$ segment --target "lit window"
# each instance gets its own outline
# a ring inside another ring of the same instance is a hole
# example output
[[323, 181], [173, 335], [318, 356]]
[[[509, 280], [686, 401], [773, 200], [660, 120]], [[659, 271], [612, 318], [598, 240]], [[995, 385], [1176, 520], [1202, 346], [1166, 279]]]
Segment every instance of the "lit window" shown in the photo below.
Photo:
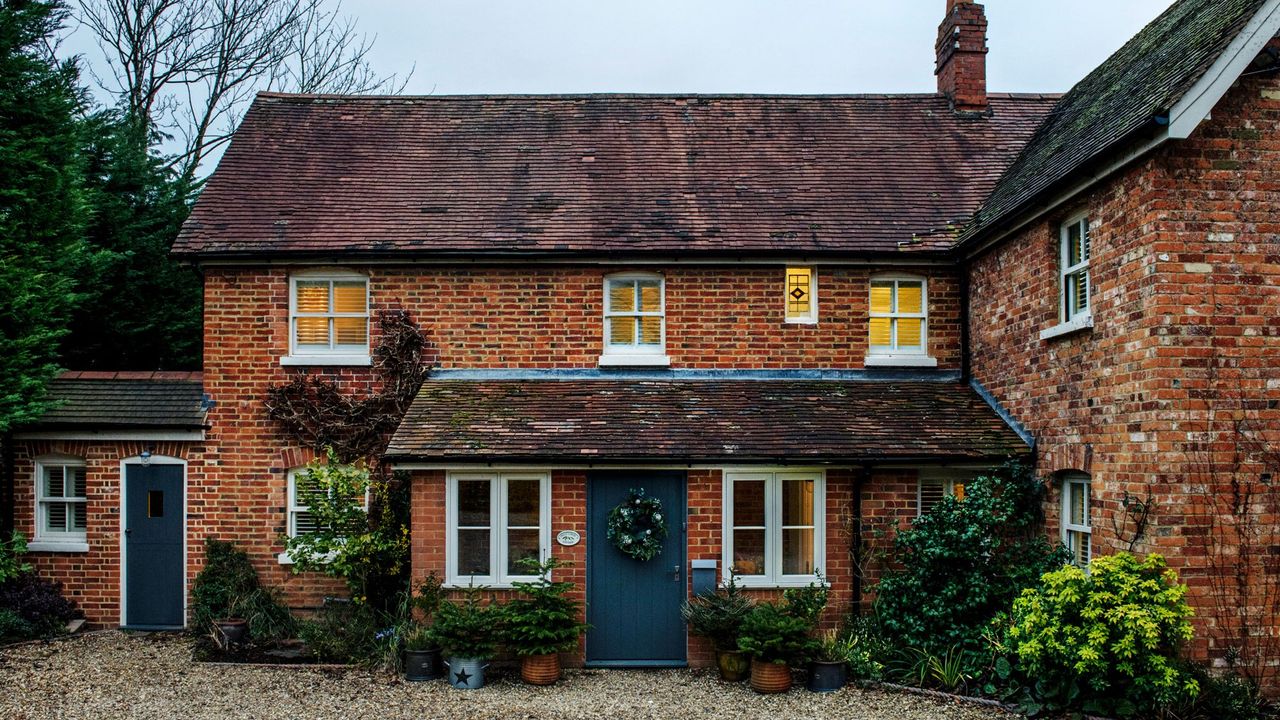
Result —
[[290, 321], [291, 325], [291, 354], [297, 356], [318, 356], [367, 357], [369, 350], [368, 280], [359, 276], [299, 276], [291, 279]]
[[786, 271], [785, 302], [786, 312], [786, 321], [790, 323], [813, 323], [817, 321], [817, 299], [816, 274], [812, 268], [796, 267], [788, 267]]
[[726, 572], [731, 568], [745, 584], [767, 585], [804, 584], [811, 582], [815, 573], [821, 570], [824, 544], [824, 480], [821, 472], [789, 471], [726, 473], [724, 485], [726, 517], [724, 547]]
[[1068, 322], [1090, 315], [1090, 303], [1091, 297], [1089, 268], [1091, 249], [1088, 217], [1081, 217], [1061, 226], [1061, 321]]
[[917, 516], [922, 516], [930, 512], [945, 497], [954, 497], [962, 501], [965, 497], [966, 482], [974, 477], [977, 473], [966, 473], [959, 475], [949, 473], [944, 475], [929, 473], [921, 473], [918, 480], [917, 497]]
[[83, 543], [86, 539], [87, 517], [87, 483], [86, 468], [81, 461], [66, 461], [38, 462], [36, 540], [48, 543], [67, 542]]
[[526, 559], [544, 560], [550, 551], [550, 477], [544, 473], [455, 473], [448, 477], [448, 501], [447, 578], [451, 584], [464, 585], [468, 584], [505, 585], [513, 581], [530, 579], [519, 561]]
[[870, 302], [869, 349], [872, 355], [925, 355], [927, 343], [927, 301], [925, 280], [916, 278], [879, 278], [871, 281]]
[[605, 305], [604, 320], [605, 352], [601, 359], [601, 364], [666, 364], [664, 279], [660, 276], [651, 274], [614, 275], [605, 280]]
[[1089, 476], [1081, 473], [1070, 473], [1064, 476], [1062, 484], [1062, 540], [1070, 552], [1073, 564], [1086, 569], [1091, 559], [1091, 480]]

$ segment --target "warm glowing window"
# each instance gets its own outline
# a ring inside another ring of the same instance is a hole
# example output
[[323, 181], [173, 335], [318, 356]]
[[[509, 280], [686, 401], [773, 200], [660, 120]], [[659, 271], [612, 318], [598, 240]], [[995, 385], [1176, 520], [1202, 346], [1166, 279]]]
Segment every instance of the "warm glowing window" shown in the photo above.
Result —
[[1090, 300], [1091, 296], [1089, 268], [1091, 249], [1088, 217], [1081, 217], [1062, 226], [1061, 235], [1061, 320], [1067, 322], [1090, 314]]
[[1071, 554], [1073, 564], [1086, 569], [1091, 559], [1091, 480], [1089, 476], [1081, 473], [1069, 473], [1063, 476], [1062, 487], [1062, 539]]
[[605, 286], [605, 326], [606, 354], [663, 354], [665, 341], [664, 292], [663, 279], [656, 275], [626, 275], [607, 278]]
[[726, 472], [724, 487], [726, 515], [725, 532], [725, 568], [731, 568], [745, 583], [763, 585], [802, 584], [812, 581], [815, 573], [821, 569], [824, 535], [823, 521], [825, 504], [823, 478], [820, 472], [793, 471], [781, 472], [753, 472]]
[[369, 338], [368, 281], [359, 276], [339, 277], [302, 276], [291, 279], [291, 299], [292, 355], [367, 355]]
[[788, 267], [786, 271], [785, 302], [787, 322], [796, 323], [812, 323], [817, 321], [817, 300], [816, 275], [812, 268], [798, 267]]
[[927, 324], [927, 307], [926, 282], [922, 279], [879, 278], [871, 281], [870, 304], [869, 346], [871, 354], [924, 354], [926, 350]]

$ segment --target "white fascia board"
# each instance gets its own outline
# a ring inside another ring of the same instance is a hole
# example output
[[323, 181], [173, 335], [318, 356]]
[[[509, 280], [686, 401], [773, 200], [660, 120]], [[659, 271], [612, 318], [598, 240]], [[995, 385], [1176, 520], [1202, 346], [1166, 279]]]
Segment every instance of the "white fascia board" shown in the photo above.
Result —
[[1267, 0], [1204, 75], [1170, 110], [1168, 136], [1174, 139], [1187, 139], [1209, 115], [1228, 90], [1280, 29], [1280, 0]]

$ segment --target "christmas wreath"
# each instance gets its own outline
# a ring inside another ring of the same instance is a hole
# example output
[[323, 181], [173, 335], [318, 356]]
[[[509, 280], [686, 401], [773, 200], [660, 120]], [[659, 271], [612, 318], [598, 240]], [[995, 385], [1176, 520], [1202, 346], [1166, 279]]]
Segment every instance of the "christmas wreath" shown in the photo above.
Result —
[[622, 552], [639, 561], [649, 561], [661, 552], [664, 540], [668, 534], [661, 503], [657, 498], [645, 495], [644, 488], [630, 490], [625, 501], [612, 509], [609, 514], [607, 536], [609, 541]]

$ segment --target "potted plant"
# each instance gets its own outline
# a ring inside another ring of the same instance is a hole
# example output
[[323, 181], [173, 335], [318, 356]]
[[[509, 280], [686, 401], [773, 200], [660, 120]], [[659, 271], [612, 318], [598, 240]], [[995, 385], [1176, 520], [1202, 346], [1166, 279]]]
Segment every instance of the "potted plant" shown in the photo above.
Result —
[[762, 694], [787, 692], [792, 686], [791, 666], [804, 663], [814, 655], [817, 643], [811, 635], [827, 600], [827, 590], [820, 575], [817, 583], [810, 583], [806, 588], [795, 588], [785, 591], [783, 604], [767, 602], [757, 605], [744, 619], [738, 643], [741, 649], [752, 657], [751, 670], [751, 687]]
[[447, 678], [452, 686], [459, 689], [476, 689], [484, 685], [484, 672], [488, 661], [494, 655], [495, 641], [493, 628], [495, 617], [493, 607], [483, 605], [479, 597], [484, 588], [472, 585], [465, 590], [460, 601], [445, 601], [441, 603], [428, 633], [429, 641], [440, 647], [444, 656], [448, 658], [444, 665], [448, 668]]
[[552, 572], [565, 564], [554, 558], [541, 562], [531, 558], [520, 561], [521, 567], [538, 578], [533, 581], [512, 583], [521, 596], [504, 605], [503, 639], [505, 643], [521, 660], [521, 677], [527, 683], [535, 685], [551, 685], [560, 678], [561, 670], [558, 653], [573, 650], [587, 626], [579, 620], [581, 613], [581, 604], [567, 595], [575, 586], [569, 582], [556, 582], [551, 579]]
[[737, 574], [731, 572], [729, 580], [722, 588], [700, 595], [685, 602], [680, 613], [693, 634], [706, 637], [712, 641], [716, 655], [717, 667], [723, 680], [737, 682], [747, 678], [750, 660], [741, 650], [738, 642], [743, 622], [754, 606], [754, 602], [743, 593], [737, 582]]
[[430, 630], [435, 616], [443, 599], [442, 583], [433, 571], [420, 585], [417, 593], [410, 602], [410, 607], [420, 612], [420, 617], [409, 623], [404, 634], [404, 664], [406, 679], [412, 681], [432, 680], [441, 676], [441, 650]]
[[834, 630], [829, 630], [822, 635], [815, 647], [815, 654], [809, 665], [809, 673], [808, 689], [813, 692], [832, 692], [843, 688], [847, 681], [847, 665], [856, 650], [856, 640], [848, 637], [842, 637]]

